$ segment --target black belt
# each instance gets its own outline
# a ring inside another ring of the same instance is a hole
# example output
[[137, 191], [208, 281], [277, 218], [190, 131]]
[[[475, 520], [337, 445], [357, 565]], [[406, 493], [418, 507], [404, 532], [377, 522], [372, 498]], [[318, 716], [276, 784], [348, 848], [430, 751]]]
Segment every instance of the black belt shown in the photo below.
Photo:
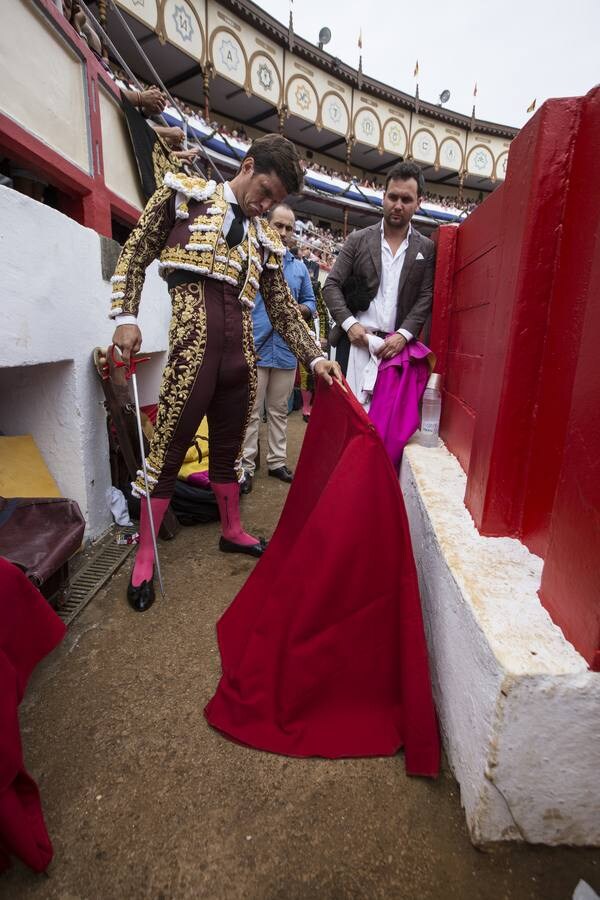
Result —
[[383, 339], [386, 339], [388, 335], [388, 332], [386, 332], [377, 330], [372, 332], [373, 335]]

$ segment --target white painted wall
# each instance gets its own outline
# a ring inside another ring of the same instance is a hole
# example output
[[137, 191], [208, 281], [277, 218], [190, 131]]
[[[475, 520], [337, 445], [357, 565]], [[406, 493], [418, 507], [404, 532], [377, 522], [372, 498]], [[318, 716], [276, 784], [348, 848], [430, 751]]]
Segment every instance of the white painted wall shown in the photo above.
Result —
[[[111, 522], [108, 500], [110, 478], [103, 395], [91, 361], [92, 348], [109, 344], [114, 327], [108, 317], [110, 285], [102, 279], [99, 235], [67, 217], [9, 189], [0, 186], [0, 266], [2, 290], [0, 308], [0, 430], [8, 435], [32, 433], [63, 495], [78, 501], [87, 524], [87, 537], [97, 537]], [[148, 271], [140, 318], [145, 352], [156, 354], [146, 373], [139, 367], [142, 403], [155, 401], [167, 338], [170, 307], [167, 289], [153, 265]]]
[[589, 672], [586, 662], [553, 623], [538, 598], [542, 562], [516, 540], [480, 537], [463, 502], [467, 479], [455, 458], [443, 447], [428, 449], [412, 444], [405, 450], [401, 478], [419, 578], [434, 690], [445, 750], [460, 787], [470, 834], [475, 844], [515, 839], [549, 844], [600, 845], [600, 793], [597, 786], [600, 767], [600, 674]]

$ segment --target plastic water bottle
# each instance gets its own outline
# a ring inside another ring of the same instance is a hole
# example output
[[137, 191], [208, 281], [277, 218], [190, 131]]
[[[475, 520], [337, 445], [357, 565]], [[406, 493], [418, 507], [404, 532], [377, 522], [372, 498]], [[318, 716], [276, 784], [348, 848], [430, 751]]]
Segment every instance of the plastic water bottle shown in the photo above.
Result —
[[439, 429], [441, 410], [441, 384], [442, 376], [434, 373], [429, 377], [423, 398], [422, 407], [421, 427], [419, 438], [419, 442], [422, 446], [431, 447], [437, 447], [439, 440]]

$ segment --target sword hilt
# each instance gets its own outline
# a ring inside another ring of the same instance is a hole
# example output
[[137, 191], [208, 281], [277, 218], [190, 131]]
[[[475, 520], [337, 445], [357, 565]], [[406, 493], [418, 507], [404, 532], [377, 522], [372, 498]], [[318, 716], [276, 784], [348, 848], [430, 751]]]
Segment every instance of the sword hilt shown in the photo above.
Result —
[[125, 363], [123, 360], [116, 357], [115, 352], [117, 349], [121, 353], [120, 349], [114, 344], [111, 347], [111, 355], [113, 362], [118, 369], [122, 367], [126, 369], [125, 375], [126, 379], [129, 379], [135, 374], [137, 365], [150, 360], [150, 356], [130, 356], [129, 364]]

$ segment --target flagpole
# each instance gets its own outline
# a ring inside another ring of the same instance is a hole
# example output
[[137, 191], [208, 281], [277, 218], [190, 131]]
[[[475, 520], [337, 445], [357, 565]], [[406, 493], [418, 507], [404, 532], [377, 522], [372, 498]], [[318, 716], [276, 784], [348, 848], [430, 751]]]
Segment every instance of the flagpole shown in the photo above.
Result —
[[419, 93], [419, 84], [418, 80], [419, 74], [419, 62], [417, 58], [415, 65], [413, 76], [416, 81], [415, 96], [415, 111], [418, 115], [420, 106]]
[[294, 44], [293, 11], [293, 0], [289, 0], [289, 15], [288, 38], [288, 45], [290, 52], [293, 51]]

